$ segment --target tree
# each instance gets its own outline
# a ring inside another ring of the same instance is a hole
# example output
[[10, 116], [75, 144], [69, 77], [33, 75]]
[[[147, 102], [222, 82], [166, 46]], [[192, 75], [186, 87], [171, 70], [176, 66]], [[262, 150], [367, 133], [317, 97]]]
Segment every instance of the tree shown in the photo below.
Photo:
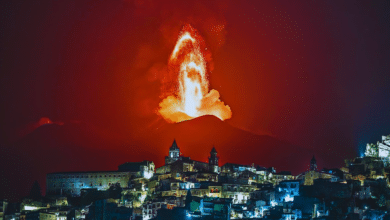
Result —
[[366, 157], [378, 157], [379, 155], [378, 146], [374, 144], [370, 143], [372, 144], [367, 144], [365, 154]]
[[121, 197], [122, 189], [120, 185], [120, 183], [115, 183], [110, 186], [108, 190], [109, 194], [109, 198], [116, 199], [120, 199]]
[[386, 199], [384, 195], [382, 195], [384, 194], [380, 195], [379, 200], [378, 199], [377, 203], [379, 207], [384, 207], [386, 204]]
[[34, 181], [34, 182], [30, 191], [30, 193], [28, 197], [29, 198], [33, 200], [40, 200], [42, 198], [41, 189], [40, 185], [39, 185], [38, 181]]
[[190, 209], [190, 205], [193, 199], [192, 198], [191, 190], [189, 189], [188, 189], [185, 202], [185, 207], [188, 211]]

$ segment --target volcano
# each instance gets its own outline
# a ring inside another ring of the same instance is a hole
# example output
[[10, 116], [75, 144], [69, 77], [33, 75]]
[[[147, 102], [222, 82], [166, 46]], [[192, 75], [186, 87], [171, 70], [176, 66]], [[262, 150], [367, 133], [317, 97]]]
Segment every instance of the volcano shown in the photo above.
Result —
[[[286, 170], [296, 173], [305, 171], [313, 154], [312, 150], [301, 147], [268, 135], [259, 135], [236, 128], [224, 122], [213, 116], [203, 116], [191, 120], [173, 124], [169, 123], [164, 124], [158, 129], [151, 133], [154, 141], [165, 147], [158, 149], [162, 150], [161, 155], [167, 155], [170, 146], [175, 139], [184, 156], [188, 156], [192, 159], [206, 162], [210, 151], [214, 145], [217, 150], [220, 159], [220, 166], [227, 162], [232, 163], [246, 164], [249, 165], [253, 163], [266, 167], [273, 166], [279, 171]], [[161, 159], [156, 160], [158, 165], [162, 162], [162, 156]]]

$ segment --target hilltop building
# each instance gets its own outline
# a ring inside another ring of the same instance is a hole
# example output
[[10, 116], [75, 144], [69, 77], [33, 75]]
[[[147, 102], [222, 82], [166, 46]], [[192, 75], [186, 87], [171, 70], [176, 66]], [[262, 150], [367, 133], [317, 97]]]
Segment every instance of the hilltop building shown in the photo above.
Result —
[[107, 190], [112, 185], [119, 183], [122, 188], [126, 188], [129, 186], [130, 180], [137, 178], [144, 178], [149, 179], [154, 175], [155, 166], [152, 161], [145, 161], [141, 162], [129, 162], [118, 166], [118, 171], [98, 171], [76, 172], [59, 172], [46, 174], [46, 195], [60, 195], [81, 196], [81, 189], [88, 189]]
[[169, 149], [169, 155], [165, 157], [165, 165], [160, 167], [156, 169], [156, 173], [161, 174], [171, 174], [171, 177], [178, 179], [190, 178], [188, 177], [191, 176], [190, 172], [198, 172], [203, 175], [196, 175], [195, 179], [196, 178], [200, 178], [201, 176], [208, 180], [212, 181], [216, 181], [217, 179], [215, 174], [217, 174], [220, 172], [219, 161], [215, 147], [212, 148], [209, 159], [209, 163], [193, 160], [189, 157], [185, 157], [181, 155], [180, 149], [177, 144], [175, 139]]
[[378, 141], [376, 145], [371, 143], [368, 143], [366, 147], [365, 156], [368, 157], [380, 158], [384, 163], [387, 166], [389, 164], [390, 158], [390, 135], [386, 135], [388, 136], [382, 136], [382, 141], [380, 142]]
[[310, 162], [310, 166], [309, 170], [298, 175], [296, 178], [297, 179], [302, 181], [303, 185], [313, 185], [315, 180], [318, 179], [326, 179], [330, 181], [331, 182], [335, 182], [339, 181], [340, 178], [334, 172], [333, 174], [333, 170], [324, 169], [320, 171], [318, 169], [316, 161], [314, 154]]

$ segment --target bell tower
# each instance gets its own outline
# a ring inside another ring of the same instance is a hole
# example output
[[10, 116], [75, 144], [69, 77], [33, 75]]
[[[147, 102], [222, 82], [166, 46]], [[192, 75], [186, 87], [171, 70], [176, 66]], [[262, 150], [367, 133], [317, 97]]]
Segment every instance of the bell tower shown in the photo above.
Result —
[[175, 138], [169, 150], [169, 155], [166, 157], [165, 162], [166, 164], [170, 164], [178, 160], [180, 156], [180, 151], [179, 146], [178, 148]]
[[314, 156], [314, 154], [310, 162], [310, 170], [313, 171], [317, 171], [317, 165], [316, 160]]
[[219, 173], [219, 157], [217, 156], [217, 152], [214, 146], [213, 147], [210, 153], [209, 162], [209, 169], [210, 171], [215, 173]]

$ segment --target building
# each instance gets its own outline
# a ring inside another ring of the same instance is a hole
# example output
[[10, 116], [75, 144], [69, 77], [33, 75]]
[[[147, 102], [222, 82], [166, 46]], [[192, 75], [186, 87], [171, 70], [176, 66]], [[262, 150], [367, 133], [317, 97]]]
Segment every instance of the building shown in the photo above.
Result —
[[8, 201], [6, 200], [0, 200], [0, 220], [4, 220], [4, 217], [7, 210], [8, 205]]
[[327, 179], [330, 181], [335, 182], [341, 179], [336, 175], [331, 172], [327, 169], [320, 171], [318, 171], [318, 170], [315, 157], [313, 155], [313, 157], [310, 162], [310, 169], [307, 171], [300, 174], [296, 177], [296, 179], [302, 181], [303, 184], [307, 186], [308, 185], [312, 185], [314, 184], [314, 180], [319, 179]]
[[47, 174], [46, 181], [46, 193], [49, 195], [60, 195], [81, 196], [81, 189], [90, 189], [107, 190], [112, 184], [119, 183], [122, 188], [127, 188], [130, 180], [133, 174], [129, 172], [107, 171], [97, 171], [93, 172], [67, 172], [53, 173]]
[[365, 156], [368, 157], [373, 157], [382, 159], [382, 161], [386, 164], [384, 165], [388, 165], [390, 161], [390, 135], [386, 135], [388, 136], [382, 136], [382, 141], [380, 142], [378, 141], [376, 145], [374, 144], [368, 143], [366, 146]]
[[143, 205], [142, 215], [143, 219], [144, 220], [152, 219], [153, 218], [157, 217], [157, 211], [162, 208], [162, 206], [167, 204], [168, 203], [162, 200], [160, 201], [156, 201], [150, 202], [146, 204]]
[[256, 190], [256, 186], [252, 185], [232, 184], [222, 184], [222, 198], [231, 198], [234, 205], [235, 204], [243, 204], [247, 202], [250, 198], [251, 191], [252, 192]]
[[215, 219], [230, 219], [231, 200], [227, 199], [211, 198], [204, 198], [200, 200], [199, 210], [202, 216], [211, 216]]
[[118, 167], [118, 171], [127, 172], [133, 173], [134, 177], [139, 177], [148, 179], [152, 178], [155, 171], [155, 166], [153, 162], [151, 161], [145, 161], [147, 160], [140, 162], [128, 162], [124, 164], [119, 165]]
[[251, 172], [256, 173], [256, 168], [253, 166], [237, 164], [229, 163], [225, 163], [221, 168], [221, 172], [224, 173], [233, 174], [231, 175], [235, 176], [239, 175], [242, 172], [246, 170]]
[[130, 180], [137, 178], [144, 178], [148, 179], [152, 177], [154, 172], [154, 162], [149, 161], [126, 163], [119, 166], [117, 171], [104, 171], [70, 172], [49, 173], [46, 177], [46, 191], [47, 195], [60, 195], [81, 196], [81, 189], [89, 189], [106, 190], [113, 184], [119, 183], [122, 188], [126, 188], [129, 187]]
[[70, 220], [74, 219], [75, 215], [75, 210], [71, 207], [64, 207], [60, 208], [51, 208], [39, 211], [39, 220]]
[[277, 188], [279, 192], [284, 192], [291, 197], [298, 196], [299, 196], [299, 181], [295, 180], [287, 180], [280, 182]]
[[209, 162], [209, 168], [210, 172], [218, 173], [220, 172], [219, 163], [219, 157], [217, 156], [217, 152], [215, 148], [216, 147], [213, 147], [210, 153]]

